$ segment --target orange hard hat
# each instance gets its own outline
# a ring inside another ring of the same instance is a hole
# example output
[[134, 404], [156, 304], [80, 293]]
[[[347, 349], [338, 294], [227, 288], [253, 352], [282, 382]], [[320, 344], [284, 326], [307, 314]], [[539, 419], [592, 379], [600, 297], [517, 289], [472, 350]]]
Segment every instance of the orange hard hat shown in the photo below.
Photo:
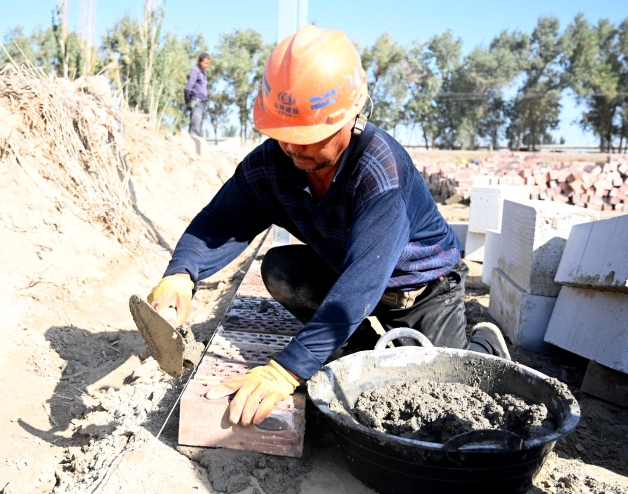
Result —
[[357, 115], [367, 100], [366, 74], [361, 65], [358, 51], [343, 31], [320, 29], [312, 25], [307, 25], [280, 42], [271, 54], [266, 64], [262, 85], [254, 106], [254, 121], [257, 129], [269, 137], [283, 142], [306, 145], [321, 141], [335, 133]]

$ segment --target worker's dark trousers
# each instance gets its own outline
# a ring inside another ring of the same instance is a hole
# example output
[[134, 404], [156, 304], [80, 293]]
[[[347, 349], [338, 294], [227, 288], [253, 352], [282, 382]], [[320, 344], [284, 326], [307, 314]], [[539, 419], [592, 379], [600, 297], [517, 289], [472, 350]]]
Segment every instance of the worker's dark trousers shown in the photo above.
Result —
[[202, 129], [203, 117], [205, 109], [206, 103], [205, 101], [198, 101], [197, 99], [197, 103], [193, 106], [191, 110], [190, 121], [189, 133], [198, 137], [203, 137]]
[[[435, 346], [452, 348], [469, 349], [483, 353], [487, 353], [483, 347], [475, 343], [471, 343], [465, 333], [466, 323], [464, 300], [464, 283], [469, 269], [461, 260], [448, 275], [441, 280], [432, 281], [411, 307], [403, 309], [395, 309], [379, 303], [371, 315], [376, 316], [386, 331], [399, 327], [411, 327], [423, 333]], [[269, 293], [284, 307], [302, 323], [309, 321], [339, 276], [320, 258], [311, 247], [304, 245], [288, 245], [272, 248], [266, 253], [261, 268], [262, 277]], [[358, 337], [359, 328], [348, 341]]]

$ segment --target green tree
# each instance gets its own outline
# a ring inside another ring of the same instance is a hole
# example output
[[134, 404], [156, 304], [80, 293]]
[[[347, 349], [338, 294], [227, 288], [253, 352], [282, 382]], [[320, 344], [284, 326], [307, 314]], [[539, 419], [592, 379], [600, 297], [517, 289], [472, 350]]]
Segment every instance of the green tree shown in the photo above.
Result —
[[[530, 42], [528, 35], [517, 31], [510, 33], [504, 31], [493, 40], [488, 49], [477, 47], [466, 57], [464, 63], [455, 74], [452, 81], [452, 91], [454, 98], [452, 116], [457, 128], [457, 139], [461, 148], [467, 147], [475, 149], [478, 137], [489, 137], [494, 143], [505, 121], [503, 118], [494, 118], [490, 110], [497, 111], [504, 105], [501, 101], [503, 88], [513, 84], [516, 77], [524, 66]], [[462, 98], [455, 98], [460, 94]]]
[[616, 133], [619, 137], [618, 152], [628, 152], [628, 61], [628, 17], [618, 26], [618, 33], [620, 57], [622, 76], [621, 91], [623, 95], [621, 107], [618, 113], [619, 120], [616, 129]]
[[392, 40], [390, 34], [385, 33], [379, 36], [372, 47], [364, 49], [361, 56], [362, 64], [367, 74], [367, 84], [369, 93], [373, 101], [374, 111], [371, 121], [386, 130], [394, 131], [404, 117], [403, 104], [407, 94], [406, 76], [405, 52], [404, 48]]
[[[40, 68], [47, 73], [54, 73], [60, 77], [64, 74], [62, 61], [60, 60], [54, 27], [34, 29], [30, 35], [26, 35], [20, 26], [7, 31], [2, 39], [4, 50], [0, 49], [0, 68], [12, 60], [18, 64], [28, 61], [34, 66]], [[76, 63], [80, 53], [78, 41], [78, 35], [74, 32], [69, 32], [67, 38], [67, 44], [68, 56], [70, 61], [68, 66], [71, 76], [76, 74]]]
[[234, 101], [227, 88], [221, 78], [219, 70], [214, 65], [209, 68], [207, 75], [208, 83], [208, 100], [205, 111], [205, 115], [209, 118], [211, 124], [214, 131], [214, 140], [217, 145], [218, 134], [218, 130], [220, 126], [226, 123], [231, 112]]
[[583, 129], [592, 131], [598, 136], [600, 152], [604, 153], [611, 150], [614, 127], [613, 123], [618, 110], [624, 104], [625, 98], [621, 93], [625, 83], [626, 71], [625, 54], [622, 54], [622, 43], [619, 30], [609, 20], [600, 20], [597, 25], [591, 25], [580, 13], [568, 27], [565, 34], [565, 48], [563, 62], [565, 69], [565, 82], [575, 93], [579, 101], [585, 105], [587, 109], [580, 122]]
[[262, 80], [265, 64], [273, 46], [264, 44], [260, 33], [251, 29], [246, 30], [236, 29], [233, 33], [221, 35], [219, 44], [212, 62], [218, 72], [227, 85], [229, 93], [237, 108], [240, 126], [240, 136], [243, 140], [247, 138], [248, 130], [251, 125], [251, 118], [252, 108]]
[[164, 100], [162, 96], [167, 75], [170, 69], [167, 64], [173, 39], [172, 37], [163, 44], [161, 33], [164, 15], [164, 7], [154, 6], [150, 0], [145, 0], [143, 19], [136, 19], [126, 16], [115, 23], [114, 27], [106, 32], [103, 38], [102, 51], [104, 51], [109, 62], [110, 75], [128, 106], [149, 114], [152, 122], [158, 124], [164, 109]]
[[107, 63], [107, 73], [119, 95], [129, 108], [133, 108], [148, 114], [152, 123], [157, 127], [164, 125], [170, 128], [178, 128], [184, 118], [184, 108], [183, 91], [189, 71], [200, 51], [206, 50], [206, 43], [201, 35], [182, 38], [170, 33], [162, 33], [162, 24], [164, 16], [163, 8], [153, 6], [152, 2], [146, 0], [142, 19], [136, 19], [126, 16], [116, 22], [113, 28], [107, 31], [103, 37], [101, 50]]
[[452, 76], [461, 64], [462, 42], [461, 38], [454, 38], [452, 32], [448, 31], [442, 35], [433, 36], [425, 45], [415, 42], [410, 49], [407, 56], [408, 72], [407, 82], [410, 96], [406, 106], [407, 119], [411, 123], [418, 124], [421, 128], [426, 148], [434, 148], [445, 133], [447, 107], [440, 98], [440, 94], [447, 91], [451, 84]]
[[548, 143], [552, 140], [551, 130], [557, 128], [559, 121], [561, 92], [562, 88], [560, 58], [563, 52], [565, 39], [560, 33], [560, 23], [556, 17], [541, 17], [531, 36], [530, 48], [523, 67], [524, 80], [514, 101], [508, 106], [507, 113], [511, 119], [506, 133], [511, 149], [519, 150], [523, 143], [530, 149], [536, 150], [537, 144]]

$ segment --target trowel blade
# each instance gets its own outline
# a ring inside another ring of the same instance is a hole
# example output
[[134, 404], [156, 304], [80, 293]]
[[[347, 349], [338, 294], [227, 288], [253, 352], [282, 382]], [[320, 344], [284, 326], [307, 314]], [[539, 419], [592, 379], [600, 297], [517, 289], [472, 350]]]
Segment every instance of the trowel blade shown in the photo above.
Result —
[[134, 321], [152, 356], [166, 373], [176, 378], [180, 378], [183, 372], [185, 345], [183, 337], [174, 326], [152, 308], [150, 304], [137, 295], [132, 295], [129, 300], [129, 306]]

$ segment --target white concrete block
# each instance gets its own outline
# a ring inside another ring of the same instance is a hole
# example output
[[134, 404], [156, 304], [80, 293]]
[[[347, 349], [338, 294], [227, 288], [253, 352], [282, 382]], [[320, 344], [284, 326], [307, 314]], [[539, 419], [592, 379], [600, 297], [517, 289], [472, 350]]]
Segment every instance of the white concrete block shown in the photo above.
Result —
[[492, 272], [494, 268], [498, 267], [498, 260], [501, 249], [501, 235], [499, 230], [493, 229], [488, 229], [486, 232], [484, 252], [484, 258], [482, 270], [482, 280], [486, 285], [490, 286], [492, 277]]
[[447, 222], [452, 228], [456, 234], [462, 246], [462, 250], [465, 251], [466, 242], [466, 238], [468, 230], [468, 222]]
[[483, 262], [484, 254], [485, 234], [468, 231], [467, 233], [465, 245], [465, 259], [477, 262]]
[[505, 199], [503, 209], [501, 251], [498, 261], [499, 268], [521, 288], [531, 294], [554, 297], [558, 295], [560, 287], [554, 280], [571, 227], [575, 225], [599, 219], [599, 212], [570, 205], [547, 201], [538, 201], [516, 202]]
[[545, 336], [545, 341], [621, 372], [628, 373], [628, 294], [607, 292], [564, 286], [561, 290]]
[[573, 226], [554, 280], [558, 283], [571, 286], [628, 293], [628, 214], [609, 219]]
[[519, 201], [524, 201], [530, 199], [530, 189], [526, 186], [485, 186], [481, 187], [473, 186], [471, 189], [471, 202], [470, 207], [469, 230], [476, 233], [485, 233], [487, 229], [499, 229], [501, 225], [502, 211], [502, 207], [504, 199]]
[[513, 344], [521, 346], [527, 350], [535, 352], [547, 351], [550, 347], [544, 342], [545, 333], [556, 301], [556, 297], [548, 297], [532, 295], [522, 289], [502, 272], [499, 268], [493, 268], [492, 275], [489, 308], [489, 313], [500, 325]]

